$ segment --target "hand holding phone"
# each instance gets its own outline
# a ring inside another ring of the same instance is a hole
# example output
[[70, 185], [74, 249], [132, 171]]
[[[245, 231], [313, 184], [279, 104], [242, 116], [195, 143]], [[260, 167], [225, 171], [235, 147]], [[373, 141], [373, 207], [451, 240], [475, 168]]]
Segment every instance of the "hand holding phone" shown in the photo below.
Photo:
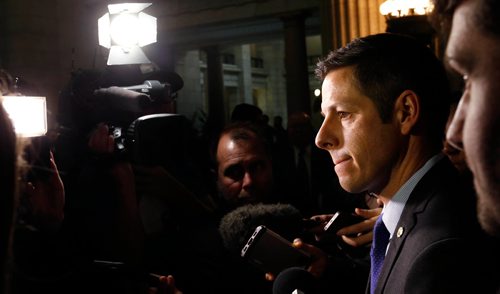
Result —
[[342, 228], [358, 223], [364, 220], [364, 218], [360, 216], [353, 213], [352, 213], [337, 211], [324, 227], [324, 231], [328, 233], [335, 234]]
[[360, 232], [345, 235], [341, 236], [337, 236], [337, 232], [343, 228], [365, 221], [365, 218], [360, 216], [353, 213], [337, 211], [339, 212], [335, 213], [328, 223], [324, 226], [324, 230], [327, 234], [336, 236], [336, 247], [345, 254], [353, 258], [362, 258], [366, 256], [369, 252], [369, 246], [356, 246], [346, 243], [346, 240], [351, 239], [364, 238]]
[[310, 255], [304, 251], [294, 247], [291, 242], [282, 237], [278, 234], [263, 225], [257, 227], [245, 246], [241, 249], [241, 256], [259, 268], [265, 273], [271, 273], [276, 275], [286, 268], [298, 266], [305, 266], [309, 264], [311, 260]]

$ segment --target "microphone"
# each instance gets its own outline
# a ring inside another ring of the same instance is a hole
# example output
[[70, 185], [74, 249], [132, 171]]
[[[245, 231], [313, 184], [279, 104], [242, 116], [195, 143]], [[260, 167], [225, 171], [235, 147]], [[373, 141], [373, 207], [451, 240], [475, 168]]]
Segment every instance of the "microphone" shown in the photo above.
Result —
[[183, 88], [184, 84], [182, 77], [178, 74], [174, 72], [170, 71], [158, 70], [159, 71], [154, 71], [145, 75], [144, 77], [146, 81], [149, 80], [154, 80], [158, 81], [162, 84], [166, 84], [170, 85], [170, 89], [172, 93], [174, 93]]
[[106, 88], [101, 88], [94, 91], [94, 98], [96, 102], [100, 102], [100, 106], [103, 110], [107, 110], [109, 107], [115, 111], [119, 111], [130, 112], [135, 113], [141, 111], [143, 105], [149, 102], [151, 100], [147, 94], [120, 87], [114, 86]]
[[182, 78], [176, 72], [170, 72], [158, 71], [147, 75], [147, 79], [142, 84], [129, 86], [111, 86], [107, 88], [101, 88], [94, 90], [94, 99], [99, 110], [104, 113], [102, 116], [109, 117], [109, 112], [122, 112], [133, 117], [133, 114], [141, 113], [145, 107], [155, 102], [165, 102], [166, 97], [177, 98], [177, 91], [183, 87], [184, 83]]
[[136, 92], [145, 94], [151, 97], [160, 96], [162, 91], [164, 90], [164, 85], [158, 81], [156, 80], [147, 80], [143, 82], [143, 84], [131, 86], [123, 87], [123, 89], [134, 91]]
[[282, 271], [276, 278], [273, 283], [272, 294], [314, 294], [319, 293], [318, 288], [318, 282], [311, 273], [304, 269], [299, 267], [292, 267]]
[[151, 102], [161, 99], [164, 94], [169, 97], [173, 98], [177, 97], [177, 92], [184, 87], [184, 81], [177, 73], [173, 72], [159, 71], [155, 71], [145, 76], [145, 79], [143, 83], [144, 84], [121, 87], [126, 90], [134, 91], [139, 93], [146, 94], [149, 98]]
[[303, 232], [304, 227], [303, 222], [303, 218], [298, 209], [288, 204], [248, 204], [243, 206], [239, 207], [225, 215], [222, 219], [219, 226], [219, 232], [222, 238], [225, 247], [230, 251], [239, 255], [240, 251], [246, 244], [248, 240], [259, 225], [263, 225], [277, 233], [291, 242], [295, 237], [300, 237]]
[[148, 95], [152, 101], [155, 100], [155, 97], [161, 97], [163, 92], [166, 90], [168, 94], [173, 97], [176, 96], [178, 90], [180, 90], [183, 86], [183, 81], [179, 76], [179, 79], [173, 79], [171, 83], [170, 81], [163, 83], [157, 80], [144, 80], [143, 84], [130, 86], [122, 87], [124, 89], [129, 90]]

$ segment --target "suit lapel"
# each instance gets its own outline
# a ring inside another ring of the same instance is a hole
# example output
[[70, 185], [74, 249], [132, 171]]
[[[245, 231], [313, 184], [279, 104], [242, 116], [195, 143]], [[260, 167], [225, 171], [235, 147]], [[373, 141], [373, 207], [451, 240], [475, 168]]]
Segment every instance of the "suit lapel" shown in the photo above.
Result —
[[441, 171], [446, 167], [448, 161], [441, 159], [438, 163], [429, 170], [422, 178], [411, 193], [396, 227], [389, 244], [389, 249], [385, 258], [383, 267], [379, 277], [376, 293], [382, 293], [386, 285], [389, 276], [403, 248], [405, 241], [415, 227], [419, 220], [419, 215], [426, 210], [425, 209], [430, 199], [436, 184], [436, 179], [439, 179], [438, 175], [443, 174]]

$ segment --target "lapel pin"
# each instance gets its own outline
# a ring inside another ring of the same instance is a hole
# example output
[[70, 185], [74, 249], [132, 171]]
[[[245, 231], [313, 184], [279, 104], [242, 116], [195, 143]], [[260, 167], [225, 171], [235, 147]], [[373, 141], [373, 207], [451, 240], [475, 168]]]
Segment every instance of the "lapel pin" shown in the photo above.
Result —
[[397, 236], [398, 238], [402, 236], [404, 232], [404, 228], [403, 227], [399, 227], [397, 231]]

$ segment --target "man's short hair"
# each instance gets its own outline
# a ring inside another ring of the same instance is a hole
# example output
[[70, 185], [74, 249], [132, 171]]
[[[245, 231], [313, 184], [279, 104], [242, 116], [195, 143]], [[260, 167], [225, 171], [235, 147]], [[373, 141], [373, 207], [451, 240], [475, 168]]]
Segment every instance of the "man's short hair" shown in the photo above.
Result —
[[266, 138], [264, 131], [261, 126], [255, 123], [246, 121], [238, 121], [227, 124], [220, 133], [216, 142], [213, 146], [211, 152], [213, 161], [216, 167], [218, 166], [217, 155], [217, 151], [220, 139], [225, 135], [228, 134], [232, 140], [237, 141], [247, 141], [256, 140], [256, 144], [262, 144], [263, 149], [266, 155], [271, 159], [272, 157], [272, 147], [271, 143]]

